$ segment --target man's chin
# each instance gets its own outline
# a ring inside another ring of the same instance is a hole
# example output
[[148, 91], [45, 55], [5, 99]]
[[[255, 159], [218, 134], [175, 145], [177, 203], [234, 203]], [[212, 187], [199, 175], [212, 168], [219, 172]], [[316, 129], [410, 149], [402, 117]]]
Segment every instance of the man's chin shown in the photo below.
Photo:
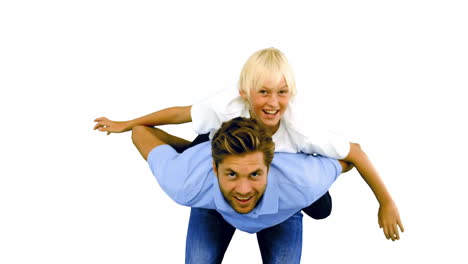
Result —
[[231, 204], [231, 206], [234, 210], [235, 211], [240, 214], [246, 214], [251, 212], [255, 207], [256, 206], [243, 206], [245, 207], [240, 206], [236, 205], [238, 206], [233, 206], [233, 204]]
[[254, 208], [248, 207], [250, 208], [233, 208], [237, 213], [242, 214], [247, 214], [251, 212]]

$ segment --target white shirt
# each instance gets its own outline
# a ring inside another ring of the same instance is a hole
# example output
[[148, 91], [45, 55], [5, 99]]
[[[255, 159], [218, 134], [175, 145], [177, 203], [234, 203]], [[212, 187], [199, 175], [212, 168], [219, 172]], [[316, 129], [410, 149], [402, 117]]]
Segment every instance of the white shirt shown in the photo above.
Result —
[[[301, 152], [311, 154], [316, 153], [328, 157], [338, 159], [343, 159], [349, 154], [350, 146], [349, 141], [343, 137], [324, 130], [319, 128], [315, 128], [311, 129], [303, 124], [297, 124], [294, 120], [294, 102], [290, 101], [288, 107], [281, 120], [279, 128], [273, 136], [273, 140], [275, 143], [275, 152], [283, 152], [294, 153]], [[220, 128], [222, 123], [239, 116], [248, 118], [250, 117], [249, 106], [240, 96], [236, 89], [225, 89], [203, 100], [192, 105], [191, 111], [192, 123], [195, 133], [200, 134], [210, 133], [210, 140], [216, 131]]]

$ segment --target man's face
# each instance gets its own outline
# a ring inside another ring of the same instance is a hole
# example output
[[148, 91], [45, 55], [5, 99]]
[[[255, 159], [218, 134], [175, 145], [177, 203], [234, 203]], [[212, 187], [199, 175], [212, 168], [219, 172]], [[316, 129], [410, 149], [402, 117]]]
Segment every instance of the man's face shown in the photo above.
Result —
[[267, 180], [268, 168], [264, 162], [264, 154], [261, 152], [253, 152], [240, 155], [230, 155], [225, 157], [222, 162], [218, 164], [218, 168], [213, 164], [214, 171], [218, 178], [219, 186], [224, 197], [236, 212], [243, 214], [248, 213], [253, 210], [265, 191]]
[[250, 99], [245, 94], [241, 93], [242, 97], [249, 102], [251, 116], [259, 121], [268, 129], [273, 133], [276, 132], [279, 127], [280, 120], [287, 108], [290, 100], [290, 94], [289, 89], [283, 77], [279, 82], [272, 78], [267, 78], [263, 85], [258, 91], [252, 90], [250, 92]]

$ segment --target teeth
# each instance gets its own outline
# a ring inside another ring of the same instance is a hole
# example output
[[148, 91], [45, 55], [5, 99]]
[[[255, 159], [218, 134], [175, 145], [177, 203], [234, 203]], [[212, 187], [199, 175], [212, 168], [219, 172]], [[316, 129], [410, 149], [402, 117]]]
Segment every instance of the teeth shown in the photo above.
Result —
[[251, 198], [249, 197], [245, 198], [237, 197], [237, 196], [235, 197], [239, 200], [246, 201], [244, 200], [248, 200]]
[[276, 110], [269, 110], [271, 111], [268, 110], [264, 110], [264, 112], [266, 112], [268, 114], [274, 114], [278, 111]]

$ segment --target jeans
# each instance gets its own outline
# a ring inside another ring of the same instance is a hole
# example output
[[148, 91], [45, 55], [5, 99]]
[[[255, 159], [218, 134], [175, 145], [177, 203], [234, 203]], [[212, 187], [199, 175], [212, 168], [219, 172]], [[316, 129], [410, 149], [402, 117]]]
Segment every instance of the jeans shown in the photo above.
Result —
[[[191, 211], [186, 243], [186, 264], [209, 264], [221, 263], [228, 246], [233, 236], [236, 229], [224, 220], [222, 216], [215, 210], [196, 208], [192, 208]], [[285, 221], [275, 226], [262, 230], [257, 233], [257, 239], [261, 253], [263, 263], [269, 264], [290, 263], [300, 263], [302, 248], [302, 214], [300, 211], [295, 214]]]
[[[192, 208], [191, 211], [186, 243], [186, 264], [211, 263], [221, 263], [228, 246], [235, 232], [235, 228], [225, 221], [223, 217], [215, 210], [196, 208]], [[267, 264], [274, 263], [300, 263], [302, 248], [302, 213], [299, 211], [284, 222], [272, 227], [263, 230], [257, 233], [257, 238], [263, 262]], [[331, 198], [328, 191], [324, 196], [310, 206], [303, 209], [306, 214], [316, 219], [322, 219], [327, 217], [331, 211]], [[207, 133], [199, 136], [190, 144], [190, 147], [209, 140]]]

